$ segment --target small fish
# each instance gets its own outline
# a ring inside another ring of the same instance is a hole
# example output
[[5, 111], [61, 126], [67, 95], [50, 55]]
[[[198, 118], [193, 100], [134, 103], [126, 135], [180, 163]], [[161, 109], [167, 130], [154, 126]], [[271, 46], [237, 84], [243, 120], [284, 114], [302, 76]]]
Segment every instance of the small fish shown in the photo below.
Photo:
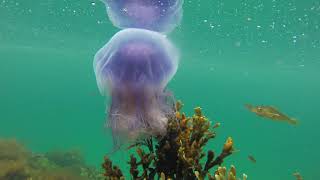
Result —
[[303, 180], [303, 179], [299, 172], [295, 172], [294, 174], [293, 172], [293, 176], [295, 176], [297, 180]]
[[256, 159], [251, 155], [248, 155], [248, 159], [253, 163], [256, 163]]
[[284, 114], [280, 112], [277, 108], [270, 106], [255, 106], [248, 104], [246, 104], [245, 107], [252, 112], [261, 117], [266, 118], [277, 121], [283, 121], [288, 123], [292, 125], [297, 125], [298, 121], [295, 119], [291, 118]]

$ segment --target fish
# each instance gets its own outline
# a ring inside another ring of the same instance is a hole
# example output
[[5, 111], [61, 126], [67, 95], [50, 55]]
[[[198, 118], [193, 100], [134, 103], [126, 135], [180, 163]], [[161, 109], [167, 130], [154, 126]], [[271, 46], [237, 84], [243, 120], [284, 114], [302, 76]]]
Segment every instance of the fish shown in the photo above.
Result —
[[303, 180], [303, 179], [300, 173], [299, 172], [295, 172], [294, 174], [293, 172], [293, 176], [295, 176], [297, 180]]
[[248, 155], [248, 159], [253, 163], [256, 163], [256, 159], [251, 155]]
[[245, 104], [245, 107], [250, 111], [261, 117], [273, 120], [278, 121], [286, 122], [292, 125], [296, 125], [298, 124], [298, 120], [295, 119], [290, 117], [285, 114], [281, 112], [276, 108], [272, 106], [262, 106], [264, 105], [258, 106], [254, 106], [249, 104]]

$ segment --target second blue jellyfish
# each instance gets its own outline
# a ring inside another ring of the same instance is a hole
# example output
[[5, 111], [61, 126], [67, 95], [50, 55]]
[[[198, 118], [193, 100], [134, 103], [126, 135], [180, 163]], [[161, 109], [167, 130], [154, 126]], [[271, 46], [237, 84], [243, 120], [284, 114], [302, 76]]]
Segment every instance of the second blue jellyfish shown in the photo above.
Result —
[[130, 138], [135, 139], [142, 135], [151, 135], [164, 133], [167, 125], [167, 115], [172, 113], [172, 107], [167, 101], [168, 95], [165, 90], [166, 86], [176, 72], [178, 67], [178, 54], [175, 47], [162, 34], [152, 31], [132, 28], [123, 30], [117, 33], [103, 48], [99, 50], [95, 57], [94, 68], [99, 89], [102, 94], [111, 96], [111, 103], [109, 109], [109, 125], [112, 129], [115, 140], [115, 142], [120, 142]]
[[169, 32], [175, 28], [180, 22], [182, 18], [182, 10], [183, 0], [103, 0], [107, 8], [108, 15], [110, 19], [114, 25], [120, 28], [139, 28], [151, 30], [159, 32]]

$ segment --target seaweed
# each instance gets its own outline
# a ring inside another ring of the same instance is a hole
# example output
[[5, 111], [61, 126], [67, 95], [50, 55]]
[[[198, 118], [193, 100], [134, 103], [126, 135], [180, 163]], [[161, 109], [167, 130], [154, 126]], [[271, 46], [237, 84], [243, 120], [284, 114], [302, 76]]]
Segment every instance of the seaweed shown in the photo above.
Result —
[[45, 156], [51, 161], [58, 165], [63, 166], [61, 167], [68, 166], [75, 166], [79, 165], [84, 164], [84, 159], [80, 151], [76, 150], [72, 150], [66, 151], [56, 150], [58, 151], [52, 151], [45, 153]]
[[13, 139], [6, 140], [2, 139], [0, 139], [0, 180], [16, 180], [25, 179], [30, 176], [28, 174], [27, 160], [30, 156], [31, 154], [26, 149], [26, 148]]
[[36, 154], [30, 151], [24, 146], [20, 143], [13, 139], [0, 139], [0, 180], [102, 180], [103, 178], [102, 172], [101, 172], [95, 168], [92, 168], [86, 165], [82, 156], [78, 151], [55, 151], [42, 154]]
[[[130, 170], [128, 173], [132, 179], [138, 180], [147, 179], [182, 179], [191, 180], [195, 179], [224, 180], [236, 180], [236, 170], [234, 166], [230, 167], [229, 172], [225, 167], [221, 167], [225, 159], [234, 153], [234, 144], [233, 139], [229, 136], [218, 154], [212, 149], [205, 151], [208, 142], [216, 137], [215, 130], [219, 125], [212, 126], [208, 118], [203, 115], [201, 108], [198, 107], [194, 109], [194, 115], [190, 117], [181, 112], [182, 104], [179, 100], [173, 109], [175, 109], [174, 113], [168, 115], [167, 129], [165, 134], [141, 139], [128, 147], [130, 149], [135, 147], [135, 153], [131, 155], [129, 160]], [[0, 180], [59, 180], [63, 179], [74, 180], [118, 180], [125, 179], [124, 173], [118, 166], [114, 165], [109, 157], [105, 156], [101, 169], [86, 165], [84, 158], [79, 151], [56, 151], [35, 154], [20, 143], [13, 139], [0, 139]], [[243, 175], [243, 180], [246, 180], [246, 175]]]
[[[140, 140], [128, 147], [131, 148], [136, 148], [136, 154], [130, 156], [129, 162], [131, 179], [139, 180], [146, 179], [185, 179], [189, 180], [196, 179], [203, 179], [208, 178], [212, 180], [231, 180], [236, 179], [235, 167], [233, 165], [228, 173], [225, 167], [220, 167], [225, 159], [234, 152], [234, 145], [232, 137], [228, 137], [220, 152], [217, 156], [213, 150], [208, 150], [206, 154], [204, 149], [209, 141], [217, 136], [208, 118], [204, 116], [200, 107], [194, 108], [194, 114], [192, 117], [188, 117], [183, 113], [181, 111], [183, 105], [179, 100], [175, 105], [175, 112], [169, 115], [166, 134], [162, 136], [154, 136]], [[102, 166], [105, 171], [104, 175], [106, 179], [124, 179], [122, 172], [117, 166], [113, 166], [111, 160], [106, 156]], [[218, 166], [217, 169], [212, 176], [209, 171]], [[242, 178], [246, 179], [246, 175]]]
[[[237, 175], [236, 170], [236, 169], [232, 164], [229, 171], [227, 171], [226, 167], [218, 167], [218, 168], [215, 172], [213, 176], [209, 173], [208, 175], [208, 179], [211, 180], [237, 180], [236, 175]], [[247, 180], [247, 175], [245, 174], [243, 174], [242, 177], [243, 180]]]

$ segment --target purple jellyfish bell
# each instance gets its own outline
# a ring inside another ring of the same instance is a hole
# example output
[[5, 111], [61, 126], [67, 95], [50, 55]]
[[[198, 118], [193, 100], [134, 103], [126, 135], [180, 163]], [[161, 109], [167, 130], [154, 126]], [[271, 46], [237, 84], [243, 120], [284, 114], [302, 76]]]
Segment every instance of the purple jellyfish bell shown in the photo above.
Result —
[[182, 18], [182, 10], [183, 0], [102, 0], [105, 4], [107, 8], [107, 12], [110, 19], [114, 25], [120, 28], [139, 28], [151, 30], [159, 32], [169, 32], [173, 30], [180, 22]]
[[115, 143], [120, 143], [129, 139], [133, 140], [144, 135], [160, 135], [165, 133], [168, 114], [172, 114], [172, 104], [169, 104], [167, 100], [168, 96], [164, 89], [176, 72], [178, 67], [178, 54], [176, 49], [162, 34], [147, 30], [130, 28], [123, 30], [117, 33], [95, 56], [94, 67], [98, 86], [102, 95], [111, 95], [111, 104], [109, 110], [109, 119], [108, 124], [112, 129], [115, 140]]

